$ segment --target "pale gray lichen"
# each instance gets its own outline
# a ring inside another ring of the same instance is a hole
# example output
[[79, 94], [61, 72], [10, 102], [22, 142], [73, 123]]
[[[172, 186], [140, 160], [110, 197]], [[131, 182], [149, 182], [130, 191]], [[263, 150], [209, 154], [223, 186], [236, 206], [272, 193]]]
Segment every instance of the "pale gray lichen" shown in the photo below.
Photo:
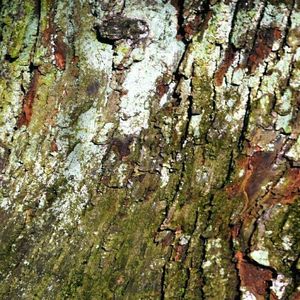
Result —
[[287, 278], [282, 274], [278, 274], [276, 278], [277, 279], [272, 279], [272, 284], [270, 288], [275, 294], [278, 298], [279, 300], [282, 299], [285, 293], [286, 288], [291, 282], [292, 281], [288, 278]]
[[173, 73], [176, 69], [184, 50], [184, 44], [176, 40], [177, 28], [177, 24], [176, 9], [170, 4], [160, 5], [158, 1], [155, 5], [158, 10], [151, 10], [145, 9], [144, 4], [135, 3], [125, 9], [124, 14], [129, 17], [133, 17], [145, 20], [149, 25], [150, 34], [148, 43], [143, 56], [143, 60], [134, 63], [126, 73], [126, 77], [122, 88], [127, 92], [121, 99], [119, 115], [120, 115], [120, 121], [119, 130], [125, 135], [139, 134], [143, 128], [148, 128], [148, 121], [150, 114], [150, 98], [155, 95], [157, 79], [165, 73]]
[[261, 249], [257, 249], [259, 250], [255, 250], [250, 253], [250, 257], [257, 262], [262, 265], [266, 266], [270, 266], [269, 257], [269, 252], [267, 250]]

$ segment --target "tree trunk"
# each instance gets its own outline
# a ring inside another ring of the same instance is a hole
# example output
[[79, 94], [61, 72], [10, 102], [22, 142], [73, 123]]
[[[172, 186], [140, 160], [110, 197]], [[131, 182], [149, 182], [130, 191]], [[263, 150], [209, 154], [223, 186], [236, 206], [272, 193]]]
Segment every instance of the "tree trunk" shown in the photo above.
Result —
[[1, 63], [0, 92], [0, 183], [1, 228], [0, 261], [0, 299], [296, 299], [300, 299], [300, 220], [300, 168], [299, 107], [300, 99], [300, 0], [294, 0], [89, 0], [2, 0], [0, 20]]

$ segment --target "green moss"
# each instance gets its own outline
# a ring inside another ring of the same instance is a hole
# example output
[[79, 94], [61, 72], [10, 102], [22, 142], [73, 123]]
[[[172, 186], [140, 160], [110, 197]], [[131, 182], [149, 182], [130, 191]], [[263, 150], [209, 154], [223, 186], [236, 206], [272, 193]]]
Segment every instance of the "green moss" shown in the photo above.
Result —
[[33, 106], [33, 114], [29, 129], [33, 134], [35, 134], [45, 130], [49, 123], [55, 123], [51, 120], [51, 116], [55, 117], [57, 109], [57, 103], [53, 101], [49, 97], [49, 89], [52, 88], [56, 78], [54, 72], [52, 72], [40, 77], [38, 84], [38, 90], [37, 90]]
[[187, 280], [188, 280], [188, 270], [185, 269], [182, 265], [182, 264], [174, 262], [171, 262], [168, 267], [168, 270], [166, 274], [166, 282], [167, 286], [165, 291], [165, 295], [166, 299], [183, 299], [186, 289], [185, 285]]
[[293, 277], [292, 265], [296, 262], [297, 254], [300, 250], [300, 238], [299, 225], [300, 201], [298, 200], [288, 207], [284, 209], [277, 208], [274, 212], [270, 220], [266, 224], [266, 230], [272, 232], [272, 235], [270, 239], [264, 239], [264, 243], [269, 251], [270, 261], [271, 265], [279, 272], [283, 274], [288, 277]]
[[[13, 58], [17, 58], [25, 45], [24, 46], [24, 41], [26, 37], [27, 34], [29, 34], [33, 37], [35, 33], [36, 32], [27, 32], [29, 28], [29, 30], [31, 30], [30, 26], [29, 26], [34, 16], [35, 9], [35, 5], [36, 5], [34, 1], [24, 1], [19, 7], [19, 15], [17, 20], [16, 22], [14, 18], [14, 25], [12, 29], [11, 30], [12, 38], [10, 44], [8, 48], [8, 54]], [[33, 30], [35, 31], [35, 27]]]

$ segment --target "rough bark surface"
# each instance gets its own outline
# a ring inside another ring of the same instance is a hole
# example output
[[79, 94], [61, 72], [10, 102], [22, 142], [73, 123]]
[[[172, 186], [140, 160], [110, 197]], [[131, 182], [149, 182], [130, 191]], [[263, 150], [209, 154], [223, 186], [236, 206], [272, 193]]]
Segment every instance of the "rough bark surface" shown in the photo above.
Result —
[[0, 95], [0, 241], [0, 299], [300, 299], [299, 257], [300, 243], [300, 139], [299, 135], [300, 73], [300, 0], [89, 0], [1, 0], [0, 5], [0, 56], [1, 60]]

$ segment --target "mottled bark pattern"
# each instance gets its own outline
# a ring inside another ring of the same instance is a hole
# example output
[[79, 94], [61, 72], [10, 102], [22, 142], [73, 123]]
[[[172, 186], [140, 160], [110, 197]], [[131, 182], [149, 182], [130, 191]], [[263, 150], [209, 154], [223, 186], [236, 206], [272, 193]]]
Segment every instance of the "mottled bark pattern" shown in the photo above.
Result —
[[0, 18], [0, 185], [0, 299], [299, 299], [300, 202], [299, 198], [300, 176], [300, 120], [299, 115], [300, 93], [300, 0], [106, 0], [2, 0]]

